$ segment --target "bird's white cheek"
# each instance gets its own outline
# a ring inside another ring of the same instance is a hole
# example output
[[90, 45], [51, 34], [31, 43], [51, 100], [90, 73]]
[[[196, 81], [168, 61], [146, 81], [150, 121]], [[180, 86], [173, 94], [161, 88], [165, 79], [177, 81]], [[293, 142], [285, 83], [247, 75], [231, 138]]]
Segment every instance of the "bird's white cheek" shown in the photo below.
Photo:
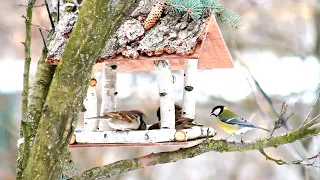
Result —
[[213, 113], [216, 115], [218, 115], [220, 113], [221, 109], [216, 109], [216, 111], [215, 109]]

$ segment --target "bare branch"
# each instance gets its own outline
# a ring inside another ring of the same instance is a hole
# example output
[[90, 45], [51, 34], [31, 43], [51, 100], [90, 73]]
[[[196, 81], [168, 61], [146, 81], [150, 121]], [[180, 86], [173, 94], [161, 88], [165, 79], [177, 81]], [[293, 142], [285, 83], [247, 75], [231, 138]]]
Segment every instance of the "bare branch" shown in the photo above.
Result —
[[40, 25], [30, 24], [33, 26], [35, 26], [44, 30], [48, 32], [51, 32], [49, 30], [44, 27]]
[[55, 28], [55, 27], [53, 19], [51, 14], [50, 11], [47, 1], [45, 0], [45, 4], [47, 11], [50, 21], [51, 27], [54, 32]]
[[[320, 152], [317, 154], [309, 158], [302, 159], [300, 160], [296, 160], [291, 162], [287, 162], [280, 159], [275, 159], [267, 155], [263, 149], [258, 150], [260, 151], [262, 155], [266, 157], [267, 161], [268, 160], [274, 161], [276, 164], [281, 165], [287, 164], [286, 165], [292, 164], [296, 165], [309, 166], [313, 167], [320, 168], [320, 166], [318, 166], [314, 165], [318, 162], [315, 159], [319, 157], [320, 157]], [[309, 160], [314, 160], [313, 162], [307, 163], [304, 161], [311, 161]]]
[[266, 160], [270, 160], [275, 162], [276, 164], [280, 165], [289, 164], [289, 163], [284, 161], [280, 159], [275, 159], [267, 155], [263, 149], [261, 149], [259, 150], [262, 155], [266, 157]]
[[309, 127], [310, 127], [316, 124], [317, 123], [316, 120], [320, 118], [320, 114], [319, 114], [311, 120], [304, 126]]
[[309, 118], [316, 104], [319, 99], [320, 95], [320, 91], [318, 94], [318, 95], [315, 100], [312, 106], [312, 107], [309, 112], [307, 116], [303, 122], [300, 127], [304, 126]]
[[[37, 5], [33, 6], [33, 8], [42, 7], [46, 6], [44, 5], [46, 4], [39, 4], [41, 5]], [[27, 7], [27, 5], [19, 4], [17, 5], [20, 7]]]
[[288, 120], [294, 113], [292, 112], [290, 115], [286, 116], [284, 115], [286, 114], [288, 105], [284, 102], [283, 101], [282, 106], [278, 120], [275, 121], [274, 127], [270, 135], [271, 137], [277, 128], [278, 129], [285, 125], [286, 125], [286, 124]]
[[45, 49], [47, 49], [46, 43], [45, 39], [41, 30], [41, 28], [39, 28], [39, 31], [41, 35]]
[[[307, 166], [310, 166], [320, 168], [320, 166], [317, 166], [314, 164], [318, 163], [320, 163], [315, 160], [316, 159], [319, 157], [320, 157], [320, 152], [317, 153], [317, 154], [309, 158], [307, 158], [300, 160], [292, 161], [292, 164]], [[305, 163], [305, 161], [311, 161], [309, 160], [313, 160], [313, 162], [309, 163]]]

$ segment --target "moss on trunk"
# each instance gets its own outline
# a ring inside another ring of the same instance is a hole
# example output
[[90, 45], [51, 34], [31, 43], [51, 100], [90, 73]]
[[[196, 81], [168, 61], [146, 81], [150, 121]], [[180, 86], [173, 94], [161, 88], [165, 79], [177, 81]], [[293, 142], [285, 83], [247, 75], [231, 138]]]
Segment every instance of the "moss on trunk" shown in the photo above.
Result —
[[23, 174], [23, 179], [60, 179], [64, 157], [63, 154], [67, 147], [72, 130], [71, 126], [72, 122], [76, 120], [84, 98], [86, 93], [92, 69], [100, 51], [104, 46], [105, 40], [109, 38], [115, 30], [119, 27], [127, 13], [131, 13], [137, 5], [137, 2], [133, 0], [129, 1], [123, 0], [87, 0], [81, 8], [79, 18], [71, 35], [70, 41], [67, 45], [60, 62], [56, 69], [41, 115], [41, 119], [36, 134], [34, 144], [31, 151], [27, 167]]

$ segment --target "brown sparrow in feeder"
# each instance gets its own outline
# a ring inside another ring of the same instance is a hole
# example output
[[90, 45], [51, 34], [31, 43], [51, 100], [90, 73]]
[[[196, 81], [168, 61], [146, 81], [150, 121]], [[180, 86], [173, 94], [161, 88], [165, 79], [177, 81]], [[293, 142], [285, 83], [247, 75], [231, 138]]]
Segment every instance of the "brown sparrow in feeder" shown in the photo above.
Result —
[[195, 126], [204, 126], [200, 124], [197, 124], [193, 121], [195, 120], [190, 118], [184, 117], [180, 117], [176, 119], [175, 125], [175, 129], [178, 130], [186, 129], [191, 128]]
[[125, 111], [109, 112], [105, 115], [103, 116], [93, 117], [88, 119], [104, 119], [108, 120], [107, 122], [110, 127], [115, 130], [127, 131], [130, 130], [146, 130], [146, 125], [145, 120], [147, 119], [146, 115], [142, 112], [138, 110], [131, 110], [129, 111]]
[[[175, 119], [176, 119], [182, 116], [182, 107], [179, 105], [175, 104], [174, 107], [175, 105]], [[157, 111], [157, 116], [159, 121], [161, 121], [160, 106]]]
[[[195, 126], [204, 126], [200, 124], [197, 124], [193, 121], [195, 120], [190, 118], [184, 117], [178, 117], [177, 119], [176, 117], [175, 124], [175, 129], [178, 130], [186, 129], [191, 128]], [[160, 122], [153, 124], [148, 128], [148, 130], [159, 129], [160, 129]]]
[[[175, 119], [176, 119], [180, 117], [181, 117], [182, 113], [182, 107], [179, 105], [175, 104], [174, 107], [175, 105]], [[153, 124], [147, 129], [149, 130], [156, 129], [160, 129], [160, 122]], [[157, 116], [159, 121], [161, 121], [160, 106], [157, 111]]]

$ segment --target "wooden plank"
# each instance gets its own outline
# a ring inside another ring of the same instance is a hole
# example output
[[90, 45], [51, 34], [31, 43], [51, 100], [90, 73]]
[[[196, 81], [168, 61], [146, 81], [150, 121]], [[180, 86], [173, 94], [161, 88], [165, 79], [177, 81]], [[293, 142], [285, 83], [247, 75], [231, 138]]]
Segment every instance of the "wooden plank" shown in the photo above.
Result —
[[174, 129], [159, 129], [151, 130], [129, 131], [114, 131], [94, 132], [90, 132], [81, 130], [77, 130], [74, 134], [75, 141], [73, 138], [72, 142], [83, 143], [98, 143], [96, 144], [105, 143], [111, 143], [109, 144], [116, 143], [152, 143], [167, 142], [171, 142], [175, 141], [176, 133], [181, 132], [184, 134], [184, 138], [183, 138], [178, 141], [185, 141], [205, 137], [213, 137], [216, 135], [216, 131], [212, 127], [199, 126], [195, 126], [188, 129], [184, 129], [177, 131]]
[[69, 148], [75, 149], [80, 148], [97, 148], [106, 147], [104, 148], [111, 147], [154, 147], [159, 146], [186, 147], [194, 146], [208, 139], [214, 139], [211, 137], [209, 138], [200, 138], [198, 139], [181, 142], [170, 142], [152, 143], [89, 143], [75, 144], [69, 145]]

